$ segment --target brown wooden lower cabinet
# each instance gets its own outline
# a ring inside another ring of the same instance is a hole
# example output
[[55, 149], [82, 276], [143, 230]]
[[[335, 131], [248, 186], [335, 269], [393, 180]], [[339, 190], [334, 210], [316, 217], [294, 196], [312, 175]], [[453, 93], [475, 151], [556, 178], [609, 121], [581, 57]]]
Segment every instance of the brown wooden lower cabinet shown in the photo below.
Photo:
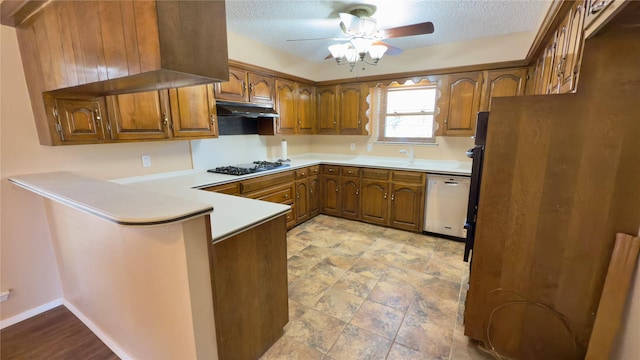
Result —
[[220, 242], [210, 244], [209, 252], [218, 355], [219, 359], [257, 359], [282, 336], [283, 328], [288, 321], [287, 263], [285, 216], [283, 215]]
[[320, 180], [318, 175], [309, 177], [309, 218], [314, 217], [320, 213], [320, 205], [321, 201], [320, 196]]

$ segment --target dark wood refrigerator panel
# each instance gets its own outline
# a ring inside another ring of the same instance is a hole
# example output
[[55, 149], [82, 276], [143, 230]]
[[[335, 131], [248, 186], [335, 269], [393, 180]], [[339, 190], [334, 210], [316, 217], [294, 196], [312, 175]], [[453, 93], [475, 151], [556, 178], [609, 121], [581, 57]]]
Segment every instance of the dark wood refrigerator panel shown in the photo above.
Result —
[[[640, 103], [640, 27], [620, 27], [613, 25], [599, 35], [586, 41], [580, 83], [576, 94], [494, 99], [485, 151], [475, 244], [465, 315], [465, 335], [481, 341], [504, 356], [521, 359], [584, 359], [617, 231], [635, 235], [640, 224]], [[637, 9], [633, 17], [640, 19]]]

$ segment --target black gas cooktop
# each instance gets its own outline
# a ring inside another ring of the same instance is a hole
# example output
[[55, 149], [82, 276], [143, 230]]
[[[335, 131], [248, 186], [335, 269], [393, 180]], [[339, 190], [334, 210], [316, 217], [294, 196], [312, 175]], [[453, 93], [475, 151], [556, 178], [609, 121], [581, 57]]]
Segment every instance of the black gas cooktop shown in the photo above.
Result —
[[209, 172], [222, 174], [235, 175], [244, 175], [264, 171], [287, 167], [290, 165], [279, 161], [278, 162], [258, 161], [254, 161], [253, 163], [243, 164], [233, 166], [215, 167], [217, 168], [206, 170]]

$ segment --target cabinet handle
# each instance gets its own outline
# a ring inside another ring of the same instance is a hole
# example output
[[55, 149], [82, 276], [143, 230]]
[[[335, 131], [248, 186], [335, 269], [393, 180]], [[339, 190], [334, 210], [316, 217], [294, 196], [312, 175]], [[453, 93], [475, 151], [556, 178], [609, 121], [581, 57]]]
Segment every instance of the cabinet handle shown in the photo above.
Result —
[[168, 124], [168, 118], [166, 110], [165, 112], [164, 110], [162, 114], [163, 118], [163, 123], [166, 127]]
[[383, 198], [386, 199], [387, 199], [387, 193], [384, 193], [384, 194]]
[[254, 95], [253, 94], [254, 87], [253, 84], [249, 84], [249, 91], [250, 95]]
[[287, 199], [285, 198], [288, 198], [288, 194], [285, 194], [284, 193], [283, 198]]
[[212, 126], [213, 125], [215, 124], [215, 117], [212, 113], [210, 116], [210, 120]]
[[303, 172], [299, 174], [302, 176], [305, 176], [305, 173]]
[[353, 172], [354, 171], [350, 170], [349, 169], [348, 174], [353, 174]]
[[355, 193], [356, 196], [359, 195], [359, 189], [357, 189]]
[[313, 194], [313, 189], [310, 189], [310, 194]]
[[448, 123], [448, 117], [445, 117], [444, 122], [445, 125], [449, 124]]
[[395, 199], [395, 193], [392, 193], [391, 197], [391, 201], [394, 201]]
[[246, 82], [244, 81], [242, 81], [242, 94], [244, 97], [244, 93], [245, 95], [247, 89]]
[[98, 109], [94, 109], [95, 114], [96, 116], [96, 120], [100, 121], [101, 120], [103, 119], [101, 117]]
[[335, 191], [336, 193], [340, 190], [339, 189], [337, 186]]
[[329, 172], [333, 172], [335, 170], [331, 169], [328, 169]]
[[300, 194], [298, 193], [296, 197], [298, 199], [300, 199]]

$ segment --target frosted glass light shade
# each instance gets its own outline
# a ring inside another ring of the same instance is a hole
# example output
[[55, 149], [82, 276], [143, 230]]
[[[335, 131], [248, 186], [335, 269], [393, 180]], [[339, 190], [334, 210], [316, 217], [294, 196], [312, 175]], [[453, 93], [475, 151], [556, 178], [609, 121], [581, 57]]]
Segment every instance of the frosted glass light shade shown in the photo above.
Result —
[[339, 59], [345, 56], [346, 50], [346, 46], [343, 44], [335, 44], [328, 47], [328, 48], [332, 55], [335, 59]]
[[383, 45], [373, 45], [369, 47], [368, 51], [370, 56], [373, 60], [377, 62], [384, 54], [387, 50], [387, 47]]

